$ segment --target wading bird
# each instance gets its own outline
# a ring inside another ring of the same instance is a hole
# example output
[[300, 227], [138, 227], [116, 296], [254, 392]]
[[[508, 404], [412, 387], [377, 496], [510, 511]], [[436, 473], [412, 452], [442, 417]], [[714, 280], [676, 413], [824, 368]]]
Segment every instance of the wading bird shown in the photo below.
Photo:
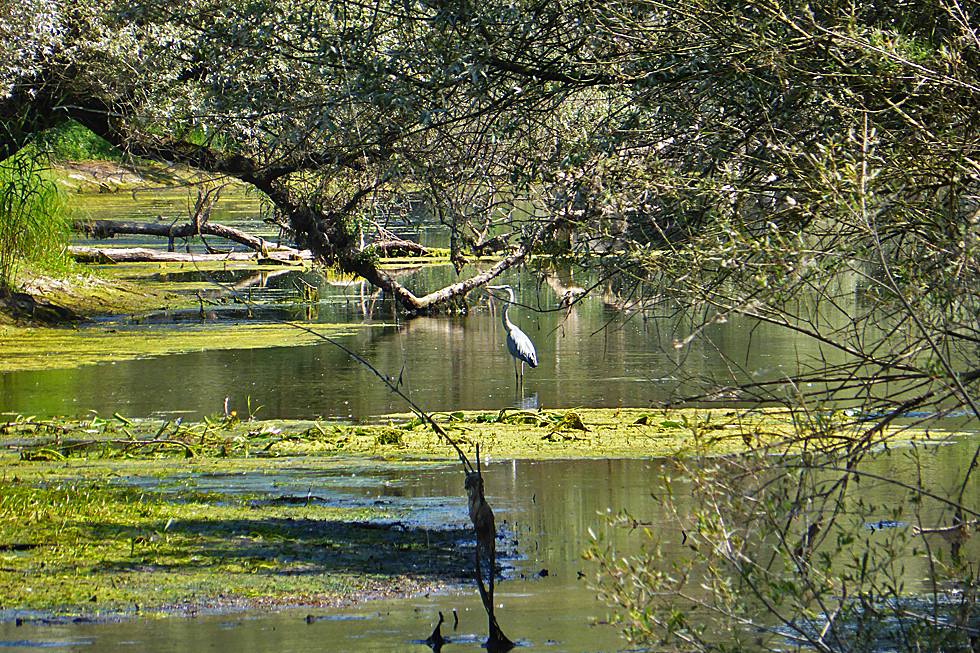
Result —
[[516, 301], [512, 287], [507, 285], [487, 286], [487, 290], [506, 290], [509, 295], [509, 299], [505, 301], [502, 317], [502, 322], [507, 332], [507, 347], [509, 352], [514, 359], [515, 367], [515, 377], [518, 394], [523, 388], [523, 372], [525, 362], [533, 369], [538, 365], [535, 348], [529, 337], [510, 321], [508, 315], [509, 306]]

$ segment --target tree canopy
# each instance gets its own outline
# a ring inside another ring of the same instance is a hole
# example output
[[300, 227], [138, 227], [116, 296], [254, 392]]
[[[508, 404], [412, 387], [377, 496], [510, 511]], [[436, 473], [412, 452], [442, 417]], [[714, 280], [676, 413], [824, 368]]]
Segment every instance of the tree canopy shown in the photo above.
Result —
[[[684, 311], [689, 331], [677, 335], [677, 351], [733, 314], [794, 331], [815, 343], [820, 354], [777, 380], [758, 380], [732, 360], [730, 379], [703, 379], [704, 399], [781, 401], [806, 409], [812, 405], [861, 406], [866, 417], [860, 439], [841, 439], [823, 449], [846, 480], [889, 423], [928, 407], [930, 420], [962, 409], [977, 418], [979, 320], [977, 247], [980, 242], [980, 6], [958, 0], [879, 2], [824, 0], [400, 0], [388, 2], [268, 0], [111, 1], [27, 0], [0, 4], [0, 158], [6, 158], [61, 121], [73, 119], [132, 156], [179, 162], [240, 180], [259, 190], [299, 246], [390, 293], [410, 313], [430, 312], [540, 252], [596, 272], [615, 305], [646, 312]], [[364, 238], [390, 205], [417, 200], [448, 229], [459, 281], [418, 298], [384, 272]], [[465, 257], [498, 252], [499, 262], [473, 272]], [[951, 502], [961, 507], [976, 457]], [[778, 515], [787, 533], [797, 517]]]
[[[864, 345], [843, 340], [785, 301], [808, 294], [838, 306], [841, 272], [857, 273], [872, 305], [906, 315], [936, 315], [917, 307], [946, 306], [941, 323], [919, 329], [972, 343], [976, 260], [978, 75], [980, 40], [974, 28], [976, 8], [949, 0], [876, 5], [871, 3], [699, 0], [636, 2], [443, 1], [378, 3], [247, 0], [109, 2], [93, 8], [56, 0], [32, 0], [4, 6], [4, 49], [0, 63], [0, 156], [10, 155], [57, 122], [73, 118], [130, 155], [178, 162], [238, 179], [258, 189], [300, 246], [389, 292], [411, 313], [430, 312], [540, 251], [601, 270], [626, 293], [698, 308], [702, 324], [734, 311], [803, 331], [852, 356]], [[449, 230], [459, 282], [418, 298], [383, 271], [362, 237], [386, 206], [418, 198]], [[466, 255], [500, 251], [500, 263], [467, 277]]]

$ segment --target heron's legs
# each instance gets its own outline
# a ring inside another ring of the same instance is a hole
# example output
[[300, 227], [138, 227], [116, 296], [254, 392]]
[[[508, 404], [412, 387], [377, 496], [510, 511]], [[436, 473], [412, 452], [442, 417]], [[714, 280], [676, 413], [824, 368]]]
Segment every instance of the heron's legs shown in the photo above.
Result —
[[522, 367], [523, 364], [514, 356], [515, 378], [515, 391], [516, 395], [520, 395], [522, 388], [522, 374], [523, 370], [519, 368], [519, 363]]

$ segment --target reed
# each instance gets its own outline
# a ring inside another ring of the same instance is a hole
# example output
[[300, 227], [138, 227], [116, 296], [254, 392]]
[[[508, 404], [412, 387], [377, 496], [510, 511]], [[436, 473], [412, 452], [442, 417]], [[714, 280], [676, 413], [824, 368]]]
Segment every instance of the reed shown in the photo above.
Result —
[[0, 163], [0, 294], [6, 294], [14, 288], [17, 269], [23, 265], [54, 272], [64, 272], [71, 268], [73, 262], [66, 252], [69, 237], [70, 213], [68, 203], [53, 181], [45, 176], [46, 158], [29, 146]]

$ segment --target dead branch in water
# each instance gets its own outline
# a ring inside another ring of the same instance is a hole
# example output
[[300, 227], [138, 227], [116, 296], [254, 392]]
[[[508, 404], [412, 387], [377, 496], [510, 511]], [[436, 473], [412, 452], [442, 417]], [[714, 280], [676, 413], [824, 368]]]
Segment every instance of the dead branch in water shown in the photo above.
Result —
[[81, 246], [69, 246], [68, 251], [78, 262], [97, 263], [144, 262], [179, 262], [184, 263], [222, 261], [245, 261], [254, 260], [276, 264], [290, 264], [305, 260], [311, 260], [312, 256], [308, 250], [267, 251], [265, 255], [255, 252], [235, 252], [204, 254], [159, 251], [145, 248], [104, 248]]

